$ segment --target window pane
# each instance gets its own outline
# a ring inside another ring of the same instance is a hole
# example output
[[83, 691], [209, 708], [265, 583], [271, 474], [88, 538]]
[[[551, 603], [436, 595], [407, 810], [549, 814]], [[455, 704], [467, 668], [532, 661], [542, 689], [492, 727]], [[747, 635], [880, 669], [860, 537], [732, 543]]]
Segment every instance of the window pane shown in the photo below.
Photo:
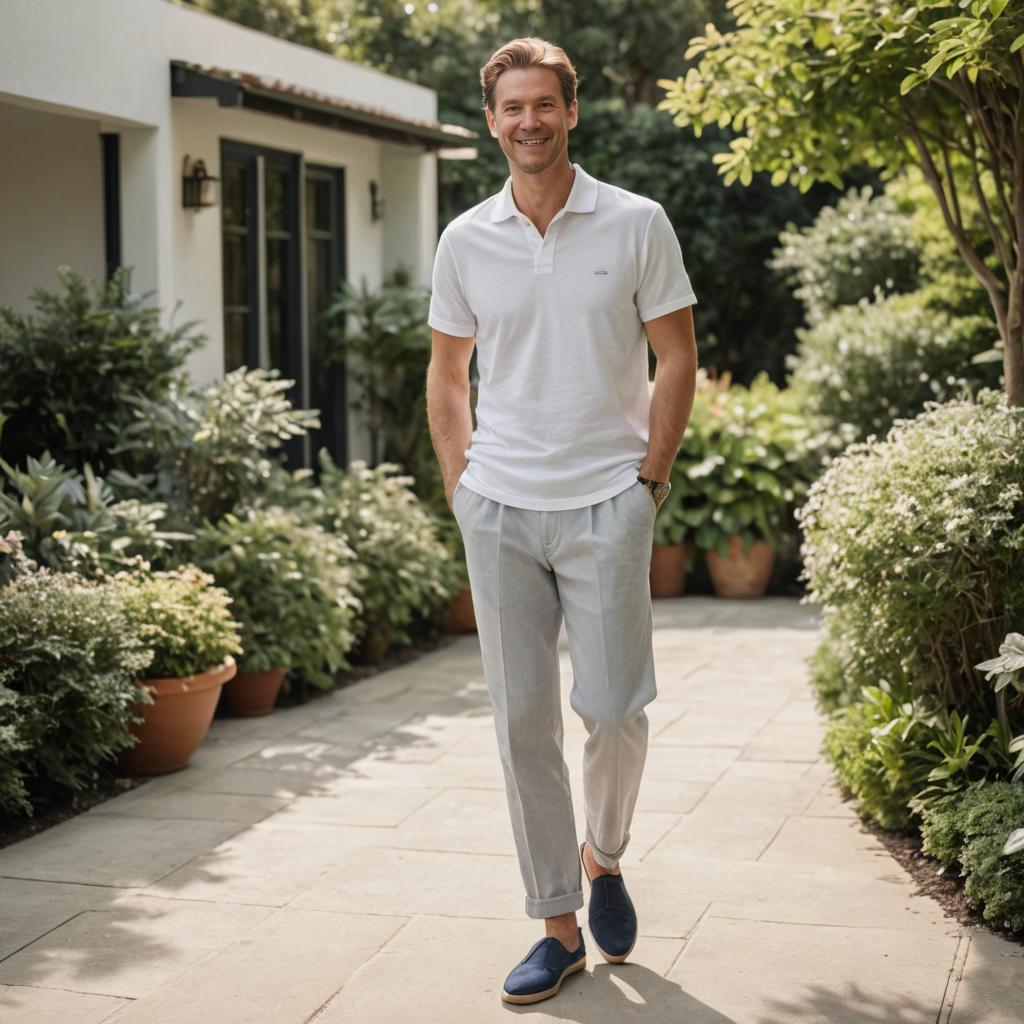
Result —
[[307, 183], [307, 222], [310, 230], [326, 232], [331, 231], [330, 212], [330, 182], [322, 179], [309, 179]]
[[248, 323], [248, 314], [242, 312], [226, 313], [225, 320], [225, 371], [229, 372], [245, 364], [245, 346]]
[[245, 184], [246, 172], [245, 165], [236, 161], [224, 160], [222, 167], [222, 217], [225, 224], [244, 226], [246, 222]]
[[224, 302], [226, 306], [240, 306], [248, 304], [248, 297], [246, 271], [246, 258], [247, 238], [245, 233], [226, 232], [224, 236]]
[[266, 166], [265, 180], [267, 229], [271, 231], [283, 231], [288, 229], [287, 216], [287, 186], [288, 174], [287, 170], [276, 166], [268, 162]]

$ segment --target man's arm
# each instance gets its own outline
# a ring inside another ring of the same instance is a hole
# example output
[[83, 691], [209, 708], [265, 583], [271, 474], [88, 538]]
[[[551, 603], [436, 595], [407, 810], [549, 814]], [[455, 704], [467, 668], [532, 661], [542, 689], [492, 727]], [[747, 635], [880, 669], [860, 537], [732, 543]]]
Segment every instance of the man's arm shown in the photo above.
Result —
[[469, 368], [475, 341], [474, 337], [459, 337], [447, 334], [432, 328], [432, 356], [428, 367], [426, 388], [428, 421], [432, 444], [437, 457], [443, 480], [446, 500], [450, 508], [453, 493], [458, 480], [468, 463], [464, 453], [471, 443], [472, 431], [472, 417], [469, 399]]
[[697, 353], [691, 305], [643, 323], [647, 338], [657, 358], [654, 386], [650, 404], [648, 453], [639, 472], [643, 477], [667, 482], [692, 410], [696, 385]]

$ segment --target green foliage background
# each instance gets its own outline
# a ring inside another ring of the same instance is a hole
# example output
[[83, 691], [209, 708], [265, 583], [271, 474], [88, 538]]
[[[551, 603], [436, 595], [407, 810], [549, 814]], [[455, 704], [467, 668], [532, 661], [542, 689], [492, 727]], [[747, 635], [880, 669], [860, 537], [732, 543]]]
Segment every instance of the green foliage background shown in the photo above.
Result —
[[[570, 136], [570, 156], [598, 178], [660, 201], [677, 230], [690, 277], [698, 296], [697, 325], [702, 364], [746, 384], [763, 370], [778, 384], [784, 383], [784, 356], [793, 349], [795, 328], [802, 322], [802, 310], [779, 275], [765, 265], [786, 223], [802, 226], [837, 195], [832, 185], [819, 185], [803, 195], [795, 187], [771, 187], [767, 174], [756, 178], [751, 188], [725, 188], [712, 160], [729, 149], [730, 129], [710, 130], [698, 139], [674, 126], [670, 115], [653, 109], [663, 95], [658, 79], [686, 73], [686, 44], [710, 22], [729, 27], [733, 18], [724, 0], [598, 0], [581, 19], [578, 6], [566, 0], [516, 0], [506, 5], [490, 0], [411, 0], [366, 0], [197, 0], [195, 6], [290, 40], [315, 47], [435, 89], [439, 97], [439, 119], [480, 133], [478, 159], [439, 162], [439, 227], [500, 188], [508, 174], [506, 160], [487, 132], [481, 108], [479, 69], [500, 44], [523, 34], [548, 38], [567, 49], [579, 77], [580, 123]], [[854, 184], [875, 183], [874, 177], [851, 173], [846, 180]]]

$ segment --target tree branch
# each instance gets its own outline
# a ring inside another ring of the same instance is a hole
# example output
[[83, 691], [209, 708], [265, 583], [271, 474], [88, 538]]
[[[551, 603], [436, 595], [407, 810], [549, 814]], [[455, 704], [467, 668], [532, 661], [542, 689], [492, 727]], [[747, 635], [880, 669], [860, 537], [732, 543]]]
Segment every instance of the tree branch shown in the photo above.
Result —
[[907, 115], [912, 140], [919, 154], [922, 172], [935, 194], [948, 229], [953, 236], [963, 257], [985, 288], [990, 298], [1002, 333], [1006, 316], [1005, 297], [995, 276], [983, 261], [958, 221], [954, 219], [945, 191], [941, 176], [923, 139], [913, 112], [902, 96], [900, 101]]
[[[1002, 263], [1007, 279], [1011, 278], [1013, 271], [1013, 255], [1002, 230], [995, 223], [983, 188], [978, 170], [978, 163], [977, 159], [970, 159], [970, 166], [973, 190], [981, 211]], [[975, 147], [974, 134], [968, 120], [967, 129], [973, 151]], [[1011, 223], [1006, 226], [1010, 228], [1011, 246], [1013, 233]], [[998, 180], [996, 189], [1001, 192]]]

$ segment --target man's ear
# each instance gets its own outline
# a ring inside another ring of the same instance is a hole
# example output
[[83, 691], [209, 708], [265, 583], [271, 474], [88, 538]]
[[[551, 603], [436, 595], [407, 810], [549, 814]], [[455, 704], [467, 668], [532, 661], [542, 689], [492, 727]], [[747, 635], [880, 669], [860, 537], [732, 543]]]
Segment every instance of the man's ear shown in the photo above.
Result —
[[493, 114], [489, 107], [484, 107], [485, 116], [490, 134], [492, 137], [497, 138], [498, 136], [496, 125]]
[[578, 100], [574, 99], [568, 109], [567, 116], [568, 125], [569, 129], [575, 128], [578, 122]]

